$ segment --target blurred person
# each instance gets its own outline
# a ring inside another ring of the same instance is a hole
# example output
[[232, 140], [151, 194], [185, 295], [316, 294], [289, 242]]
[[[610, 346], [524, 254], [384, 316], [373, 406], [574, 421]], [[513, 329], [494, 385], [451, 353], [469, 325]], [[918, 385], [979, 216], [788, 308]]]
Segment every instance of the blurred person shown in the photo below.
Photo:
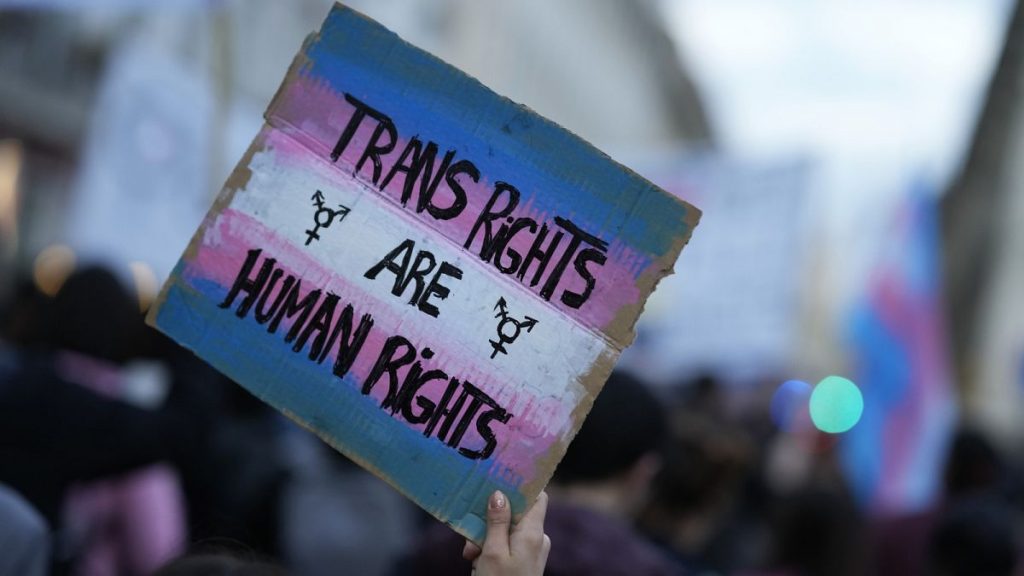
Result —
[[1002, 458], [993, 444], [980, 431], [968, 428], [961, 428], [954, 434], [944, 472], [945, 499], [951, 500], [1002, 491], [1005, 478], [1005, 466]]
[[[553, 543], [545, 574], [552, 576], [668, 575], [682, 572], [661, 550], [642, 537], [632, 524], [647, 498], [650, 484], [660, 465], [660, 454], [666, 434], [666, 424], [661, 405], [641, 381], [622, 372], [614, 372], [609, 379], [576, 437], [570, 445], [548, 488], [551, 495], [546, 531]], [[462, 543], [456, 534], [445, 527], [435, 527], [424, 536], [403, 573], [431, 576], [469, 574], [470, 566], [452, 561], [452, 554]]]
[[727, 411], [727, 400], [724, 393], [721, 380], [711, 372], [704, 372], [687, 381], [678, 388], [682, 401], [679, 405], [682, 412], [688, 415], [694, 415], [706, 420], [720, 421], [724, 419]]
[[1014, 528], [1014, 515], [1005, 502], [995, 497], [973, 496], [956, 503], [945, 512], [932, 534], [928, 548], [928, 574], [935, 576], [1012, 576], [1015, 572], [1020, 557], [1019, 537]]
[[248, 391], [225, 377], [217, 376], [212, 387], [219, 389], [219, 396], [211, 407], [216, 418], [207, 435], [207, 443], [193, 450], [185, 472], [186, 490], [189, 500], [191, 538], [196, 540], [227, 539], [239, 542], [261, 554], [276, 558], [280, 556], [283, 531], [282, 498], [294, 475], [286, 460], [287, 446], [282, 442], [286, 432], [296, 426]]
[[51, 542], [49, 528], [40, 515], [19, 495], [0, 483], [0, 540], [3, 544], [3, 549], [0, 553], [0, 576], [45, 576], [49, 571]]
[[[63, 509], [66, 529], [80, 548], [74, 573], [83, 576], [114, 576], [118, 574], [148, 574], [183, 551], [186, 538], [183, 497], [177, 474], [166, 462], [150, 465], [117, 478], [104, 479], [71, 487]], [[57, 351], [56, 368], [62, 378], [114, 399], [122, 397], [124, 380], [120, 365], [133, 355], [133, 346], [142, 331], [137, 305], [115, 276], [105, 269], [93, 267], [71, 274], [54, 298], [50, 342]]]
[[737, 425], [719, 422], [717, 417], [704, 414], [702, 410], [693, 410], [689, 400], [673, 423], [672, 438], [665, 452], [664, 464], [654, 480], [651, 497], [641, 517], [641, 527], [691, 573], [700, 573], [711, 571], [729, 572], [749, 561], [743, 545], [751, 538], [742, 532], [748, 528], [748, 523], [742, 521], [740, 508], [753, 458], [752, 447]]
[[558, 547], [549, 560], [549, 575], [597, 574], [603, 575], [630, 574], [659, 575], [681, 572], [666, 556], [637, 532], [633, 524], [649, 496], [652, 480], [662, 465], [662, 453], [668, 432], [665, 414], [660, 403], [643, 382], [623, 372], [614, 372], [597, 398], [591, 411], [555, 473], [551, 489], [553, 501], [548, 530]]
[[861, 548], [861, 528], [859, 514], [852, 500], [847, 494], [827, 485], [812, 484], [789, 495], [781, 497], [776, 501], [772, 520], [770, 549], [767, 570], [755, 573], [761, 576], [843, 576], [863, 573], [863, 552]]
[[[976, 553], [983, 555], [992, 555], [971, 542], [970, 537], [977, 531], [991, 531], [995, 540], [1008, 537], [998, 531], [999, 514], [984, 508], [1001, 508], [1012, 511], [1015, 485], [1010, 481], [1008, 466], [993, 443], [979, 430], [961, 427], [953, 436], [943, 472], [943, 492], [942, 500], [925, 509], [893, 518], [877, 519], [872, 527], [874, 561], [877, 573], [882, 576], [912, 573], [975, 573], [968, 570], [970, 557]], [[956, 548], [935, 549], [937, 538], [949, 532], [965, 536], [959, 553]]]
[[938, 576], [953, 576], [968, 575], [993, 576], [1014, 574], [1019, 564], [1021, 549], [1015, 523], [1020, 512], [1013, 507], [1014, 485], [1010, 482], [1009, 467], [993, 443], [980, 430], [964, 427], [958, 429], [951, 442], [944, 472], [944, 499], [940, 507], [930, 515], [926, 557], [927, 573]]
[[[50, 313], [43, 331], [44, 339], [50, 350], [94, 362], [106, 368], [119, 366], [132, 356], [134, 345], [141, 331], [141, 317], [134, 299], [111, 271], [98, 265], [74, 271], [60, 287], [53, 299]], [[84, 365], [81, 371], [88, 373], [91, 367]]]
[[[33, 503], [61, 536], [73, 535], [71, 549], [60, 546], [54, 552], [65, 561], [77, 556], [86, 573], [146, 573], [179, 551], [184, 540], [181, 501], [173, 475], [166, 469], [150, 469], [150, 473], [132, 478], [121, 476], [162, 461], [182, 461], [203, 436], [201, 428], [184, 410], [146, 410], [117, 400], [120, 363], [130, 357], [141, 323], [134, 302], [110, 273], [94, 267], [72, 274], [52, 301], [31, 300], [31, 315], [8, 314], [22, 324], [6, 326], [20, 348], [6, 346], [0, 378], [0, 462], [0, 478]], [[85, 488], [83, 483], [105, 478], [108, 482]], [[67, 562], [57, 563], [62, 572], [70, 567]], [[15, 339], [26, 334], [32, 337], [21, 343]]]

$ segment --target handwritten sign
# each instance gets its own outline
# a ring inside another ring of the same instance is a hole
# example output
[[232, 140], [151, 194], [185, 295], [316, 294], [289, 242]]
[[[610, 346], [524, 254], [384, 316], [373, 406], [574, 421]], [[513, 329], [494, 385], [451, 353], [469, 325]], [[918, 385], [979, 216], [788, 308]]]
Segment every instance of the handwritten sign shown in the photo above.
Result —
[[151, 323], [468, 537], [482, 540], [487, 497], [495, 489], [506, 491], [516, 513], [522, 512], [545, 486], [623, 348], [631, 342], [635, 320], [658, 280], [671, 270], [700, 213], [617, 164], [579, 138], [405, 42], [378, 24], [337, 4], [318, 33], [307, 39], [265, 115], [266, 121], [187, 248], [148, 318]]

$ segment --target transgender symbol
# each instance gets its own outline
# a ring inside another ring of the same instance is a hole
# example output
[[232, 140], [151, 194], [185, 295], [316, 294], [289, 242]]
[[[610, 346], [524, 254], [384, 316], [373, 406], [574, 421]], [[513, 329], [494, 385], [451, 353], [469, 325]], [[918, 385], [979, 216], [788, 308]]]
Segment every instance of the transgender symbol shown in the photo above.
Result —
[[333, 209], [325, 205], [323, 193], [318, 189], [315, 194], [311, 197], [316, 210], [313, 216], [314, 224], [313, 229], [305, 231], [308, 237], [305, 243], [307, 246], [314, 240], [320, 239], [318, 232], [321, 227], [328, 228], [333, 222], [335, 217], [339, 217], [339, 222], [344, 219], [350, 210], [348, 207], [339, 204], [339, 209]]
[[510, 345], [516, 340], [523, 328], [529, 333], [537, 323], [537, 320], [528, 316], [521, 320], [516, 319], [509, 316], [506, 301], [500, 297], [494, 309], [498, 311], [495, 317], [501, 319], [497, 326], [497, 340], [489, 340], [494, 350], [491, 356], [491, 360], [499, 353], [507, 354], [505, 347], [506, 344]]

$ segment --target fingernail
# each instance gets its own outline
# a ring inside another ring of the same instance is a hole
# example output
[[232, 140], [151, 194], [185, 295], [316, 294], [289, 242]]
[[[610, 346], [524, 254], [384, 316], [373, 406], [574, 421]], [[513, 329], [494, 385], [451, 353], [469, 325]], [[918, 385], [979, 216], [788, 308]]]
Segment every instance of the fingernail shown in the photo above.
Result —
[[498, 510], [505, 508], [506, 504], [506, 500], [504, 494], [500, 491], [495, 491], [491, 496], [489, 503], [489, 506], [491, 509]]

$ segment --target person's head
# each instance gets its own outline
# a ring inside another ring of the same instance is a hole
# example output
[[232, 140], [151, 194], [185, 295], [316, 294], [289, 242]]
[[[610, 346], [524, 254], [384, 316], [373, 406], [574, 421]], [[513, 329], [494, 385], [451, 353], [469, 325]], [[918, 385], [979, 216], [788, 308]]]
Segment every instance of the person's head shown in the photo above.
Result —
[[956, 434], [951, 444], [949, 456], [945, 468], [944, 480], [947, 497], [952, 499], [992, 491], [998, 488], [1002, 472], [1002, 461], [995, 447], [981, 432], [969, 429], [960, 429]]
[[987, 498], [970, 498], [956, 504], [944, 514], [931, 536], [928, 549], [929, 573], [935, 576], [1009, 576], [1014, 574], [1019, 554], [1014, 527], [1014, 519], [1009, 506], [998, 500]]
[[69, 350], [112, 361], [124, 361], [130, 353], [131, 347], [141, 316], [133, 299], [114, 275], [103, 267], [89, 267], [73, 273], [64, 283], [53, 300], [48, 342], [53, 348]]
[[744, 434], [712, 418], [699, 418], [695, 415], [687, 414], [673, 419], [672, 437], [666, 447], [662, 468], [653, 480], [650, 500], [644, 510], [640, 523], [647, 531], [672, 544], [676, 549], [691, 555], [698, 549], [702, 548], [735, 506], [752, 462], [753, 450]]
[[614, 372], [595, 401], [591, 411], [566, 453], [553, 478], [556, 487], [572, 487], [577, 486], [618, 490], [628, 502], [623, 503], [626, 509], [633, 509], [645, 495], [650, 481], [660, 464], [660, 452], [666, 437], [666, 420], [661, 404], [640, 380], [621, 372]]

